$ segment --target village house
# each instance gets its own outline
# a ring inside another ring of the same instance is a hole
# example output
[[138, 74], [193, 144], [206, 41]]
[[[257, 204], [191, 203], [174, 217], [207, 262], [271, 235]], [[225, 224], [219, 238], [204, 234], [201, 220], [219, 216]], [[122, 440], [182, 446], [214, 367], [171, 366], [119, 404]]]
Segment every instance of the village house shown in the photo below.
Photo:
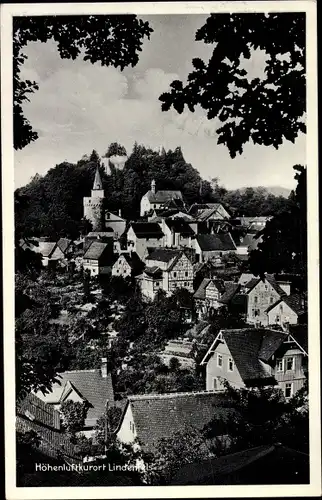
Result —
[[307, 312], [306, 301], [304, 296], [299, 294], [294, 294], [292, 295], [285, 295], [278, 300], [273, 304], [266, 309], [266, 311], [268, 318], [268, 325], [280, 325], [284, 329], [288, 329], [288, 325], [295, 325], [299, 323], [307, 323]]
[[217, 220], [226, 220], [230, 219], [230, 215], [223, 205], [219, 203], [207, 203], [205, 204], [193, 204], [189, 210], [189, 214], [201, 221], [207, 221], [209, 222]]
[[159, 290], [162, 290], [169, 294], [173, 293], [176, 288], [182, 287], [187, 289], [188, 291], [193, 292], [193, 267], [191, 261], [183, 251], [175, 249], [165, 248], [158, 248], [153, 251], [147, 256], [145, 261], [146, 265], [143, 274], [137, 277], [138, 283], [141, 289], [142, 295], [153, 300]]
[[195, 236], [194, 232], [191, 228], [187, 221], [179, 218], [169, 218], [167, 219], [162, 219], [159, 224], [161, 228], [164, 235], [164, 246], [169, 247], [187, 247], [192, 248], [192, 240]]
[[247, 304], [246, 319], [247, 323], [256, 325], [257, 326], [268, 326], [268, 318], [267, 311], [268, 307], [274, 304], [279, 300], [286, 295], [285, 290], [280, 286], [272, 275], [266, 275], [265, 279], [257, 278], [253, 278], [242, 286], [241, 292], [247, 295]]
[[[178, 200], [180, 205], [182, 206], [182, 202], [183, 200], [181, 191], [175, 190], [164, 190], [156, 191], [156, 184], [154, 180], [152, 180], [151, 185], [151, 189], [142, 197], [140, 205], [140, 216], [142, 217], [149, 213], [154, 209], [166, 208], [171, 208], [171, 204], [170, 202]], [[175, 202], [174, 204], [174, 208], [178, 208]]]
[[189, 428], [195, 428], [201, 430], [211, 421], [214, 416], [224, 420], [229, 418], [232, 412], [230, 408], [225, 405], [225, 399], [222, 394], [213, 392], [203, 392], [174, 393], [166, 394], [149, 394], [128, 396], [128, 400], [118, 428], [116, 432], [117, 438], [123, 443], [131, 444], [137, 439], [142, 450], [146, 452], [154, 452], [158, 443], [161, 438], [169, 438], [176, 432], [183, 431]]
[[89, 438], [93, 433], [98, 420], [106, 412], [106, 404], [112, 404], [114, 401], [114, 393], [111, 375], [107, 368], [107, 362], [106, 358], [102, 358], [101, 369], [96, 369], [68, 371], [58, 374], [59, 383], [57, 382], [52, 385], [51, 392], [44, 395], [40, 390], [36, 394], [37, 397], [49, 405], [58, 410], [63, 402], [70, 401], [85, 403], [88, 409], [85, 421], [85, 425], [81, 432]]
[[170, 219], [179, 218], [187, 221], [191, 221], [194, 220], [192, 216], [188, 215], [185, 209], [182, 210], [178, 208], [172, 208], [170, 209], [154, 209], [149, 216], [148, 219], [149, 222], [160, 222], [164, 219]]
[[153, 248], [162, 247], [164, 244], [164, 234], [161, 229], [158, 223], [146, 222], [132, 222], [129, 227], [127, 231], [127, 248], [128, 252], [136, 252], [140, 259], [144, 259], [148, 248]]
[[236, 388], [249, 387], [276, 386], [281, 388], [287, 400], [303, 387], [306, 377], [308, 352], [291, 334], [280, 331], [254, 328], [250, 329], [243, 329], [221, 330], [215, 339], [200, 364], [206, 366], [206, 390], [219, 390], [223, 388], [223, 380], [227, 381]]
[[101, 274], [107, 274], [111, 272], [111, 266], [113, 251], [113, 247], [107, 242], [98, 241], [94, 240], [90, 244], [83, 256], [82, 261], [83, 269], [90, 272], [91, 276], [97, 276]]
[[46, 403], [31, 392], [21, 401], [17, 404], [16, 411], [16, 429], [17, 433], [35, 432], [39, 438], [38, 446], [34, 447], [40, 461], [57, 460], [61, 461], [62, 459], [67, 463], [81, 463], [81, 458], [77, 453], [76, 446], [70, 442], [70, 437], [62, 430], [60, 414], [52, 405]]
[[247, 217], [241, 216], [243, 217], [236, 217], [236, 220], [239, 220], [242, 227], [244, 227], [248, 231], [255, 232], [255, 233], [264, 229], [267, 223], [272, 217], [273, 216], [261, 216]]
[[194, 294], [193, 298], [195, 303], [196, 311], [198, 318], [201, 319], [208, 316], [213, 314], [215, 310], [221, 307], [220, 297], [224, 294], [225, 290], [224, 282], [222, 280], [218, 280], [209, 278], [204, 278], [202, 282]]
[[256, 239], [256, 235], [251, 233], [248, 233], [243, 236], [241, 236], [236, 240], [235, 238], [235, 242], [237, 249], [237, 255], [248, 255], [250, 251], [255, 250], [258, 248], [258, 244], [263, 241], [261, 236], [257, 238]]
[[194, 240], [195, 249], [196, 253], [196, 257], [199, 262], [206, 262], [214, 259], [228, 254], [237, 251], [236, 246], [230, 234], [231, 233], [221, 233], [217, 234], [198, 234]]
[[120, 254], [116, 261], [113, 265], [112, 270], [112, 276], [120, 276], [124, 278], [124, 279], [128, 278], [132, 278], [141, 273], [144, 267], [144, 263], [142, 261], [135, 252], [125, 252]]
[[125, 231], [126, 227], [126, 221], [125, 219], [121, 217], [121, 211], [120, 209], [118, 215], [109, 211], [105, 211], [105, 230], [112, 230], [114, 239], [118, 239]]

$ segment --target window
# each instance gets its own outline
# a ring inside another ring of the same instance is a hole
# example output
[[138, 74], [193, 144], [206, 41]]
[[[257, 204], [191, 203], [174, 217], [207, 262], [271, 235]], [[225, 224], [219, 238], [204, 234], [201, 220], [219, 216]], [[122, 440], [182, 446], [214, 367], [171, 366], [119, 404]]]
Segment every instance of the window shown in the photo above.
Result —
[[187, 282], [184, 282], [184, 287], [188, 286], [187, 285]]
[[173, 276], [174, 278], [177, 277], [177, 272], [173, 272]]
[[185, 277], [188, 277], [188, 272], [186, 270], [185, 275]]
[[223, 363], [223, 359], [222, 355], [218, 353], [217, 356], [217, 365], [218, 367], [222, 367]]
[[216, 390], [217, 390], [218, 386], [218, 380], [216, 376], [214, 379], [213, 377], [213, 389]]
[[258, 298], [256, 295], [254, 298], [254, 303], [257, 304], [258, 302]]
[[274, 297], [270, 297], [270, 304], [273, 304], [274, 300]]
[[293, 392], [293, 384], [291, 383], [286, 383], [285, 386], [285, 388], [284, 392], [285, 398], [290, 398], [292, 396]]
[[283, 372], [284, 367], [283, 366], [283, 359], [278, 359], [277, 362], [277, 371], [279, 372]]
[[283, 305], [281, 304], [279, 308], [281, 313], [283, 312]]
[[231, 373], [234, 369], [234, 363], [232, 358], [229, 358], [228, 361], [228, 371], [231, 371]]
[[294, 357], [287, 357], [286, 360], [286, 370], [289, 371], [294, 370]]

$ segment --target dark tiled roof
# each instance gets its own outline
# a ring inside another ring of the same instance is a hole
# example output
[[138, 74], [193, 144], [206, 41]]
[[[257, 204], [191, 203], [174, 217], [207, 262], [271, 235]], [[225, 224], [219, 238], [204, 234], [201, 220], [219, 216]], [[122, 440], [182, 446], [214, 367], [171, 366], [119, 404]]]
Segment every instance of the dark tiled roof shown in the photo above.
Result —
[[156, 278], [160, 278], [162, 275], [162, 270], [157, 266], [153, 266], [151, 267], [147, 267], [144, 269], [144, 273], [148, 275]]
[[77, 455], [75, 446], [70, 441], [69, 436], [64, 433], [60, 430], [60, 416], [58, 411], [54, 409], [52, 405], [47, 404], [42, 401], [33, 394], [29, 394], [26, 398], [17, 405], [16, 412], [16, 431], [22, 433], [33, 431], [37, 433], [40, 438], [39, 448], [36, 449], [51, 458], [58, 459], [62, 456], [69, 462], [79, 462], [81, 461]]
[[119, 257], [123, 256], [131, 268], [133, 272], [141, 272], [144, 267], [144, 264], [139, 257], [136, 252], [133, 252], [129, 253], [124, 253], [119, 256]]
[[192, 236], [195, 234], [194, 232], [186, 221], [180, 218], [175, 218], [171, 219], [168, 219], [165, 221], [168, 227], [176, 233], [180, 233], [183, 236]]
[[242, 237], [240, 241], [237, 244], [237, 246], [247, 247], [249, 250], [253, 250], [257, 248], [259, 243], [262, 241], [262, 237], [258, 237], [257, 239], [255, 234], [248, 233], [243, 237]]
[[44, 395], [38, 391], [37, 396], [45, 402], [58, 404], [63, 394], [66, 394], [66, 385], [72, 384], [73, 388], [91, 405], [88, 410], [85, 426], [90, 427], [94, 426], [99, 418], [105, 413], [105, 406], [107, 399], [110, 403], [114, 403], [114, 394], [111, 375], [109, 372], [106, 378], [102, 377], [100, 369], [94, 369], [92, 370], [81, 370], [69, 371], [61, 373], [58, 378], [59, 378], [61, 385], [57, 383], [53, 384], [51, 393]]
[[97, 260], [102, 257], [102, 256], [104, 252], [108, 246], [108, 244], [103, 242], [97, 241], [93, 241], [86, 251], [84, 255], [84, 259], [90, 259]]
[[129, 396], [129, 403], [131, 407], [137, 434], [139, 440], [146, 451], [153, 451], [159, 439], [169, 437], [174, 433], [189, 428], [203, 429], [215, 415], [219, 417], [227, 418], [232, 410], [224, 407], [225, 399], [221, 393], [201, 392], [190, 393], [182, 393], [136, 396]]
[[306, 325], [290, 325], [289, 327], [289, 331], [292, 336], [295, 340], [304, 350], [308, 355], [308, 326]]
[[280, 299], [266, 309], [266, 312], [268, 312], [272, 309], [278, 304], [282, 302], [285, 302], [293, 311], [299, 315], [305, 313], [307, 309], [306, 309], [305, 305], [302, 304], [302, 299], [301, 295], [297, 294], [292, 294], [294, 295], [285, 295]]
[[152, 222], [135, 222], [131, 224], [131, 226], [135, 234], [138, 238], [146, 238], [150, 237], [157, 238], [162, 238], [164, 235], [158, 223]]
[[225, 283], [225, 291], [221, 297], [220, 300], [221, 303], [228, 304], [233, 298], [240, 289], [240, 285], [236, 283], [226, 282]]
[[223, 233], [221, 234], [201, 234], [197, 235], [197, 241], [202, 251], [233, 251], [237, 249], [229, 233]]
[[[275, 383], [275, 379], [270, 374], [264, 363], [268, 361], [281, 345], [287, 338], [287, 334], [283, 332], [261, 328], [246, 328], [244, 329], [233, 329], [221, 331], [223, 338], [231, 354], [237, 369], [241, 377], [246, 385], [253, 385], [254, 382], [257, 383], [261, 380], [266, 384]], [[217, 341], [215, 340], [202, 361], [203, 365], [212, 355], [214, 346]]]
[[204, 278], [201, 284], [198, 289], [194, 294], [194, 298], [204, 299], [206, 296], [206, 289], [211, 282], [216, 286], [218, 290], [221, 294], [225, 292], [225, 289], [222, 281], [214, 279], [212, 279]]
[[147, 260], [150, 260], [164, 262], [169, 262], [180, 254], [180, 250], [173, 249], [167, 248], [158, 248], [151, 252], [147, 258]]
[[63, 253], [65, 253], [71, 244], [72, 242], [72, 240], [65, 238], [60, 238], [57, 243], [58, 246]]
[[155, 193], [151, 192], [153, 191], [148, 191], [146, 194], [150, 203], [165, 203], [170, 201], [174, 199], [182, 199], [182, 195], [181, 191], [177, 190], [160, 190]]
[[17, 406], [17, 414], [21, 416], [25, 416], [36, 422], [40, 424], [45, 425], [54, 429], [60, 429], [60, 419], [59, 412], [55, 410], [53, 406], [47, 404], [32, 393], [29, 393]]

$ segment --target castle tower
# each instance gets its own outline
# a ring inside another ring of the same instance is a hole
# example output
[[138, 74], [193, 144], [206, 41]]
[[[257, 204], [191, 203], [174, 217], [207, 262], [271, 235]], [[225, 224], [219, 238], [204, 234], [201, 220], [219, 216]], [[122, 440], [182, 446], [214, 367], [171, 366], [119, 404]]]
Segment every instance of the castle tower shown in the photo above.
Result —
[[104, 192], [101, 177], [97, 166], [93, 186], [90, 197], [84, 197], [83, 201], [84, 209], [84, 216], [92, 223], [93, 227], [93, 231], [100, 231], [104, 230]]
[[151, 185], [151, 191], [154, 195], [156, 191], [156, 184], [155, 180], [152, 180]]

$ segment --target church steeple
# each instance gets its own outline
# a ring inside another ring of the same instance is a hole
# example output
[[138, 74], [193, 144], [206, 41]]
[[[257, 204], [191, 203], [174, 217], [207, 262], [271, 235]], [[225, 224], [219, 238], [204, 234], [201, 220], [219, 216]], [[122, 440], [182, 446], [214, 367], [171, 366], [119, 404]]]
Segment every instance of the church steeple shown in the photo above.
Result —
[[102, 190], [103, 188], [103, 186], [99, 170], [98, 166], [96, 169], [96, 171], [92, 190]]

